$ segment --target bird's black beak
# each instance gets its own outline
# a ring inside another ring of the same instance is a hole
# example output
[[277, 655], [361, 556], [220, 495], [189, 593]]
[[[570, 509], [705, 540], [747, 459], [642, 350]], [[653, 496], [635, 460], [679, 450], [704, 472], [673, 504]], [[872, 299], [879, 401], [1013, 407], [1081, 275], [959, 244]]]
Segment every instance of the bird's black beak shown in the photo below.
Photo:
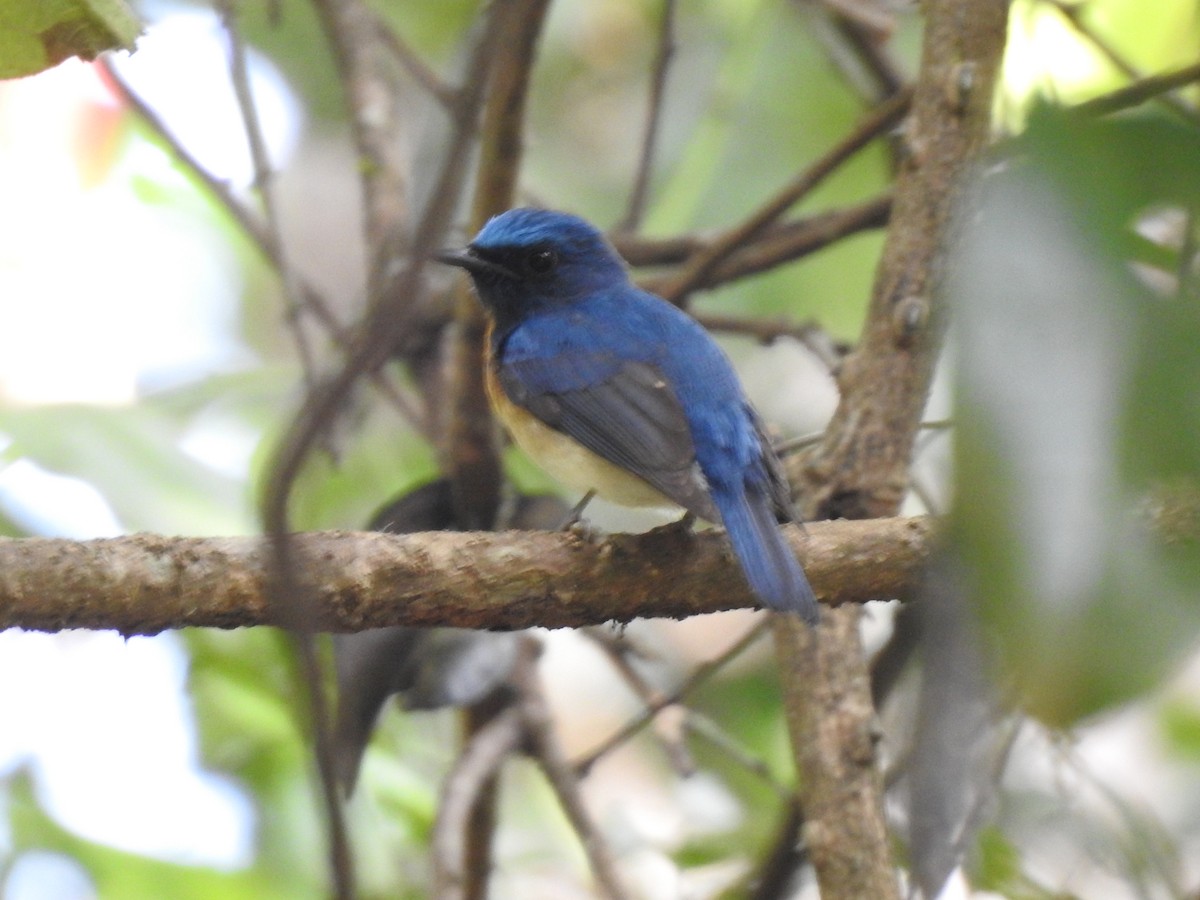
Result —
[[507, 268], [485, 258], [470, 246], [466, 248], [441, 250], [435, 254], [435, 259], [445, 264], [461, 268], [473, 275], [492, 274], [507, 278], [514, 278], [516, 274]]

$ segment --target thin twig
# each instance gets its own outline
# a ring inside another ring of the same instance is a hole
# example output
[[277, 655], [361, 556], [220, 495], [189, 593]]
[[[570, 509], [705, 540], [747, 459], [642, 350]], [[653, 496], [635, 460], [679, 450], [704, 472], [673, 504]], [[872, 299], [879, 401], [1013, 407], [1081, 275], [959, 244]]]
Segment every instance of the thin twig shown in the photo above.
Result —
[[[848, 17], [836, 16], [834, 24], [877, 83], [876, 102], [903, 90], [907, 81], [896, 59], [887, 51], [886, 38], [891, 36]], [[889, 22], [887, 26], [894, 26], [894, 22]]]
[[[492, 869], [493, 844], [496, 832], [499, 789], [498, 771], [494, 773], [475, 791], [467, 821], [460, 831], [464, 847], [462, 862], [464, 870], [462, 882], [462, 900], [486, 900]], [[461, 721], [465, 743], [473, 739], [475, 735], [499, 715], [511, 708], [513, 700], [511, 686], [506, 684], [493, 692], [485, 699], [463, 711]], [[527, 642], [524, 652], [535, 653], [538, 647], [532, 642]]]
[[[1064, 18], [1075, 30], [1081, 36], [1091, 43], [1116, 68], [1126, 76], [1136, 82], [1146, 81], [1146, 74], [1133, 64], [1106, 38], [1083, 19], [1081, 6], [1065, 3], [1060, 0], [1044, 0]], [[1171, 92], [1162, 92], [1153, 97], [1184, 118], [1195, 124], [1200, 122], [1200, 111]]]
[[312, 0], [332, 52], [359, 159], [358, 169], [363, 189], [363, 228], [371, 264], [368, 274], [368, 301], [378, 302], [382, 292], [382, 268], [378, 261], [390, 255], [391, 248], [401, 245], [401, 226], [412, 223], [402, 126], [403, 92], [392, 49], [387, 45], [378, 19], [364, 0]]
[[[484, 384], [483, 360], [487, 321], [482, 308], [463, 278], [458, 282], [455, 306], [455, 326], [450, 353], [449, 413], [444, 439], [439, 442], [442, 467], [452, 482], [456, 518], [470, 528], [492, 528], [500, 504], [503, 475], [497, 438]], [[473, 229], [478, 229], [494, 215], [510, 207], [515, 198], [523, 149], [524, 113], [536, 49], [549, 0], [518, 0], [493, 7], [502, 31], [490, 69], [489, 87], [480, 130], [480, 143], [471, 216]]]
[[[844, 238], [861, 232], [886, 226], [891, 212], [891, 193], [886, 193], [859, 204], [817, 214], [797, 221], [768, 228], [747, 244], [735, 250], [695, 284], [692, 290], [708, 289], [769, 270], [812, 254]], [[639, 285], [655, 294], [670, 288], [671, 276], [639, 279]], [[714, 242], [693, 244], [693, 254], [702, 252]], [[671, 249], [671, 244], [663, 242], [662, 249]]]
[[254, 183], [262, 204], [264, 232], [276, 270], [282, 284], [285, 303], [285, 321], [293, 336], [306, 386], [311, 387], [316, 375], [315, 358], [301, 320], [301, 311], [304, 305], [296, 273], [288, 258], [281, 230], [274, 188], [274, 174], [251, 86], [246, 58], [246, 46], [237, 23], [237, 12], [232, 0], [218, 0], [217, 7], [228, 41], [230, 78], [241, 117], [254, 172]]
[[[318, 628], [318, 606], [313, 585], [302, 576], [306, 562], [291, 536], [290, 493], [311, 448], [334, 419], [360, 375], [381, 365], [397, 342], [395, 330], [403, 326], [402, 318], [376, 303], [370, 311], [377, 327], [364, 330], [360, 345], [334, 379], [309, 391], [303, 406], [281, 444], [271, 467], [261, 515], [271, 549], [270, 605], [290, 630], [300, 636], [301, 663], [314, 684], [324, 683], [312, 636]], [[414, 297], [418, 292], [421, 270], [449, 223], [470, 144], [468, 137], [482, 93], [483, 69], [491, 55], [496, 29], [493, 16], [477, 41], [472, 58], [472, 76], [459, 100], [453, 138], [428, 206], [423, 215], [413, 243], [413, 255], [399, 281]], [[330, 734], [324, 692], [319, 690], [313, 696], [313, 713], [318, 736], [316, 752], [329, 820], [331, 851], [334, 855], [335, 888], [340, 899], [353, 897], [352, 870], [341, 820], [335, 767], [330, 741], [320, 736]], [[331, 15], [327, 22], [343, 57], [357, 51], [336, 28], [337, 18]], [[382, 227], [391, 207], [375, 207], [368, 221]], [[370, 181], [367, 186], [379, 189], [386, 185]]]
[[795, 873], [807, 858], [807, 848], [803, 839], [804, 814], [797, 799], [793, 796], [786, 806], [784, 818], [777, 830], [764, 858], [739, 892], [728, 896], [748, 897], [752, 900], [785, 900], [794, 896], [794, 892], [790, 891]]
[[966, 845], [978, 834], [993, 799], [999, 792], [1002, 781], [1017, 740], [1027, 721], [1026, 717], [1018, 711], [1011, 714], [1006, 731], [994, 749], [994, 755], [991, 763], [989, 780], [990, 792], [979, 791], [974, 797], [973, 801], [964, 818], [958, 838], [954, 842], [954, 855], [960, 859], [964, 859], [971, 848]]
[[685, 709], [684, 727], [691, 733], [705, 740], [735, 763], [761, 780], [786, 803], [794, 796], [794, 789], [781, 784], [775, 777], [770, 767], [764, 759], [742, 745], [725, 731], [719, 724], [709, 717], [695, 710]]
[[1076, 114], [1094, 116], [1107, 115], [1138, 106], [1148, 101], [1180, 88], [1200, 81], [1200, 62], [1174, 71], [1143, 78], [1127, 86], [1071, 107], [1071, 111]]
[[782, 317], [778, 318], [766, 319], [716, 314], [699, 314], [694, 317], [708, 330], [740, 335], [750, 337], [768, 347], [784, 337], [803, 342], [815, 331], [822, 331], [821, 326], [813, 319], [803, 322], [794, 322]]
[[[264, 210], [265, 233], [284, 291], [286, 311], [285, 318], [295, 342], [306, 386], [311, 389], [316, 375], [312, 351], [300, 320], [300, 300], [296, 275], [288, 260], [280, 229], [273, 187], [273, 173], [249, 79], [244, 42], [237, 26], [236, 13], [230, 0], [218, 0], [217, 5], [229, 43], [230, 76], [241, 116], [254, 171], [254, 182]], [[305, 628], [292, 633], [292, 641], [297, 653], [311, 719], [311, 729], [329, 840], [329, 862], [336, 897], [349, 900], [355, 896], [354, 863], [338, 784], [333, 739], [332, 717], [325, 689], [324, 674], [313, 634]]]
[[213, 175], [167, 126], [155, 110], [135, 91], [116, 66], [112, 54], [105, 54], [99, 61], [110, 83], [124, 103], [128, 105], [149, 129], [166, 144], [168, 150], [183, 166], [201, 182], [235, 220], [246, 234], [273, 266], [276, 264], [268, 232], [264, 223], [253, 211], [239, 200], [228, 182]]
[[800, 0], [797, 5], [803, 10], [811, 12], [815, 35], [825, 47], [828, 55], [843, 77], [860, 96], [872, 104], [877, 104], [901, 90], [907, 82], [896, 61], [887, 50], [887, 41], [895, 30], [895, 13], [891, 10], [872, 8], [864, 4], [851, 4], [826, 0], [819, 5], [809, 0]]
[[580, 840], [602, 895], [613, 900], [621, 900], [628, 896], [616, 867], [612, 851], [587, 809], [580, 790], [577, 770], [571, 766], [555, 733], [552, 717], [538, 680], [536, 666], [528, 665], [519, 668], [515, 676], [518, 681], [519, 697], [517, 704], [525, 730], [526, 740]]
[[840, 19], [852, 23], [866, 31], [873, 41], [881, 42], [891, 35], [895, 28], [894, 13], [879, 3], [874, 3], [869, 0], [820, 0], [823, 6]]
[[[234, 220], [269, 265], [278, 272], [281, 264], [265, 222], [239, 199], [227, 182], [214, 176], [167, 126], [163, 120], [130, 85], [116, 67], [111, 56], [105, 55], [100, 61], [112, 86], [148, 128], [166, 145], [168, 150], [209, 192], [212, 197]], [[296, 281], [305, 308], [312, 313], [340, 349], [349, 353], [353, 343], [353, 336], [338, 320], [328, 303], [317, 289], [297, 274]], [[371, 377], [375, 385], [407, 422], [420, 430], [423, 421], [410, 397], [383, 372], [374, 372]]]
[[744, 335], [754, 338], [764, 345], [771, 345], [781, 338], [790, 338], [800, 344], [832, 374], [836, 373], [849, 349], [846, 345], [840, 345], [814, 321], [799, 323], [792, 323], [782, 320], [766, 320], [708, 314], [700, 314], [695, 316], [707, 330]]
[[432, 862], [432, 896], [437, 900], [460, 900], [466, 896], [465, 885], [467, 878], [465, 837], [469, 832], [469, 823], [478, 799], [488, 784], [492, 782], [502, 763], [519, 748], [524, 734], [523, 722], [519, 710], [514, 706], [499, 713], [471, 737], [443, 782], [430, 840], [430, 850]]
[[[585, 629], [585, 634], [600, 647], [623, 680], [646, 706], [659, 706], [660, 713], [665, 710], [663, 693], [647, 681], [633, 666], [629, 658], [629, 645], [624, 641], [614, 638], [608, 629]], [[674, 772], [681, 777], [688, 777], [696, 771], [695, 763], [677, 728], [660, 728], [655, 731]], [[661, 716], [656, 716], [655, 722], [661, 722]], [[688, 713], [684, 710], [685, 719]]]
[[451, 109], [456, 101], [456, 91], [444, 82], [430, 66], [400, 36], [377, 12], [371, 11], [376, 21], [376, 28], [383, 43], [414, 81], [432, 97], [441, 106], [446, 109]]
[[674, 24], [676, 9], [676, 0], [663, 0], [662, 16], [659, 28], [657, 51], [652, 74], [643, 139], [634, 181], [625, 215], [617, 227], [618, 231], [632, 232], [638, 230], [643, 219], [661, 119], [668, 70], [675, 50], [674, 39]]
[[823, 156], [807, 168], [739, 225], [697, 254], [685, 265], [684, 270], [660, 291], [662, 297], [676, 303], [694, 289], [724, 260], [751, 241], [859, 151], [886, 130], [894, 125], [907, 113], [912, 92], [903, 91], [882, 104], [866, 116], [854, 130]]
[[[624, 260], [633, 267], [665, 266], [683, 264], [692, 256], [710, 245], [719, 237], [718, 233], [686, 233], [668, 237], [655, 237], [614, 231], [607, 235]], [[890, 191], [886, 191], [876, 197], [855, 206], [833, 209], [787, 222], [774, 224], [763, 230], [753, 242], [738, 252], [747, 253], [764, 244], [793, 241], [798, 234], [813, 235], [831, 230], [833, 223], [846, 219], [874, 218], [882, 215], [882, 219], [874, 224], [881, 226], [886, 224], [891, 202]], [[643, 286], [648, 288], [649, 282], [643, 281]]]
[[[824, 432], [816, 432], [782, 441], [774, 445], [774, 449], [778, 455], [783, 456], [791, 454], [820, 442], [824, 436]], [[918, 426], [920, 430], [927, 430], [938, 431], [945, 430], [955, 427], [955, 421], [950, 419], [924, 421]]]
[[728, 649], [717, 657], [699, 665], [685, 681], [673, 691], [662, 695], [657, 702], [651, 703], [637, 716], [574, 764], [574, 770], [583, 778], [597, 761], [628, 740], [649, 723], [661, 709], [680, 702], [733, 659], [739, 655], [766, 632], [767, 623], [765, 619], [759, 621]]

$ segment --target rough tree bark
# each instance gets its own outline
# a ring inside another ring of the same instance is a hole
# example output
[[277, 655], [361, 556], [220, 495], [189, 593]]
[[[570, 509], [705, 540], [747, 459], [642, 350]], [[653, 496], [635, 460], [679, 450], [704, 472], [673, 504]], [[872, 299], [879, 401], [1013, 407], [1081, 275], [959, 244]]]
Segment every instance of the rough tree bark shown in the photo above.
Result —
[[[295, 535], [296, 559], [303, 560], [317, 628], [342, 632], [389, 625], [447, 625], [478, 628], [573, 627], [650, 615], [681, 616], [756, 605], [720, 533], [694, 534], [670, 525], [641, 535], [613, 535], [597, 543], [569, 533], [541, 532], [387, 534], [371, 532], [324, 532]], [[0, 626], [52, 631], [68, 628], [114, 629], [126, 634], [149, 634], [190, 625], [226, 628], [278, 624], [282, 613], [269, 597], [271, 562], [268, 542], [258, 537], [196, 538], [137, 535], [83, 542], [61, 539], [0, 539]], [[910, 595], [928, 554], [933, 523], [926, 519], [891, 519], [868, 522], [813, 523], [805, 537], [792, 533], [815, 586], [828, 604]]]
[[[821, 445], [792, 476], [802, 487], [808, 517], [862, 519], [896, 514], [906, 492], [914, 439], [924, 410], [944, 330], [945, 312], [940, 283], [943, 259], [952, 240], [948, 227], [963, 178], [988, 138], [993, 88], [1004, 45], [1008, 4], [999, 0], [928, 0], [922, 64], [903, 140], [907, 151], [898, 174], [892, 217], [861, 341], [839, 374], [841, 401]], [[824, 898], [899, 897], [883, 810], [881, 784], [875, 756], [877, 730], [855, 607], [827, 611], [817, 632], [784, 617], [777, 619], [776, 636], [806, 820], [804, 832]]]

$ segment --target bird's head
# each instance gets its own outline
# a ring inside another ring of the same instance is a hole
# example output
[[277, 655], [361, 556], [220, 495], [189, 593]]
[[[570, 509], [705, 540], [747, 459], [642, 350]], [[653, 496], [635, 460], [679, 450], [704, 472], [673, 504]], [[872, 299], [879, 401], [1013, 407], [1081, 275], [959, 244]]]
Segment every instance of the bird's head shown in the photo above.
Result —
[[500, 318], [518, 317], [538, 309], [567, 304], [591, 293], [624, 284], [628, 277], [618, 254], [598, 230], [581, 218], [570, 214], [534, 208], [517, 208], [492, 218], [465, 249], [440, 252], [437, 257], [441, 261], [467, 270], [472, 277], [481, 300]]

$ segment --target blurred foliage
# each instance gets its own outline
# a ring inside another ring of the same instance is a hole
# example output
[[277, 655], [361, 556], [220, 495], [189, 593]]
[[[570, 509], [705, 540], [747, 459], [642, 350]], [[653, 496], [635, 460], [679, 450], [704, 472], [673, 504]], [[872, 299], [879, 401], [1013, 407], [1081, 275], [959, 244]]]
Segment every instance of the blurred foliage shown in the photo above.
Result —
[[179, 528], [182, 522], [197, 533], [219, 534], [245, 530], [246, 520], [240, 516], [245, 486], [178, 451], [185, 423], [156, 409], [153, 403], [143, 404], [133, 411], [82, 406], [58, 406], [0, 410], [0, 430], [12, 439], [11, 451], [54, 472], [69, 473], [95, 486], [109, 501], [120, 520], [130, 530], [169, 532]]
[[[955, 519], [960, 549], [971, 562], [982, 609], [1003, 649], [1002, 677], [1016, 679], [1028, 708], [1051, 723], [1066, 724], [1132, 699], [1158, 683], [1194, 647], [1200, 628], [1200, 535], [1167, 548], [1151, 519], [1140, 512], [1149, 488], [1171, 481], [1181, 488], [1200, 474], [1200, 409], [1193, 386], [1200, 384], [1200, 296], [1191, 270], [1200, 175], [1200, 129], [1160, 115], [1137, 113], [1099, 121], [1047, 108], [1035, 111], [1021, 140], [1008, 149], [1007, 167], [984, 180], [956, 283], [961, 312], [955, 329], [961, 356]], [[1130, 267], [1141, 259], [1134, 229], [1153, 230], [1171, 265], [1154, 273]]]
[[290, 886], [279, 879], [284, 874], [261, 866], [235, 872], [223, 872], [161, 861], [114, 849], [75, 835], [55, 823], [38, 805], [31, 780], [25, 772], [19, 772], [9, 777], [7, 803], [13, 852], [4, 868], [15, 865], [27, 848], [59, 853], [82, 864], [91, 880], [99, 897], [119, 897], [131, 900], [152, 900], [166, 896], [195, 900], [217, 896], [234, 900], [260, 898], [320, 896], [307, 884], [298, 880]]
[[[1122, 75], [1043, 2], [1017, 0], [999, 119], [1022, 136], [1001, 148], [979, 195], [955, 288], [961, 314], [951, 350], [963, 371], [957, 388], [954, 533], [1000, 653], [997, 671], [1044, 720], [1064, 726], [1135, 701], [1162, 683], [1200, 631], [1200, 555], [1186, 538], [1163, 544], [1144, 501], [1169, 510], [1200, 473], [1200, 299], [1181, 256], [1195, 246], [1200, 152], [1194, 126], [1149, 109], [1097, 122], [1064, 113], [1046, 101], [1077, 100], [1123, 83]], [[236, 337], [254, 357], [241, 369], [207, 373], [122, 407], [0, 407], [0, 468], [20, 459], [81, 480], [100, 490], [125, 529], [197, 534], [253, 532], [255, 485], [302, 389], [277, 283], [228, 217], [182, 170], [142, 172], [148, 131], [132, 121], [112, 165], [150, 211], [191, 218], [235, 250], [242, 303]], [[679, 5], [676, 48], [645, 230], [653, 236], [729, 227], [839, 140], [865, 108], [828, 58], [813, 5], [773, 0], [707, 0]], [[8, 825], [0, 876], [30, 850], [54, 850], [81, 863], [101, 897], [322, 897], [325, 867], [297, 680], [283, 639], [263, 631], [187, 632], [190, 697], [206, 767], [234, 779], [254, 802], [256, 828], [252, 865], [231, 873], [140, 857], [74, 836], [48, 816], [24, 769], [5, 776]], [[649, 0], [554, 3], [534, 77], [523, 191], [527, 198], [574, 210], [606, 226], [620, 219], [637, 158], [660, 4]], [[384, 717], [368, 755], [364, 783], [349, 810], [363, 897], [423, 897], [426, 891], [425, 847], [459, 727], [451, 713], [393, 713]], [[356, 527], [385, 499], [435, 473], [434, 451], [366, 391], [346, 413], [331, 454], [312, 460], [297, 487], [294, 519], [299, 527]], [[864, 234], [779, 270], [696, 298], [697, 310], [815, 318], [838, 338], [854, 338], [861, 323], [882, 235]], [[685, 821], [668, 834], [622, 833], [685, 871], [718, 861], [755, 861], [771, 838], [782, 808], [776, 790], [705, 740], [692, 739], [695, 760], [740, 810], [736, 822], [705, 831]], [[238, 7], [249, 42], [277, 64], [301, 99], [312, 139], [344, 134], [343, 104], [332, 56], [311, 4], [283, 0]], [[520, 871], [565, 868], [576, 882], [587, 878], [576, 844], [542, 779], [521, 764], [504, 774], [500, 882], [520, 897]], [[690, 700], [785, 782], [791, 777], [776, 684], [766, 660], [713, 679]], [[1150, 16], [1141, 0], [1093, 0], [1078, 7], [1081, 16], [1147, 70], [1188, 62], [1195, 54], [1195, 0], [1160, 0]], [[1074, 815], [1055, 796], [1029, 791], [981, 835], [972, 872], [976, 885], [1017, 897], [1050, 896], [1025, 873], [1031, 819]], [[377, 3], [376, 9], [449, 85], [458, 82], [464, 40], [481, 4], [453, 0], [439, 3]], [[887, 154], [875, 146], [808, 197], [799, 212], [814, 212], [873, 196], [889, 183]], [[652, 738], [642, 735], [620, 752], [648, 794], [675, 799], [683, 789]], [[1200, 711], [1188, 698], [1161, 704], [1157, 724], [1175, 754], [1194, 765], [1200, 757]], [[413, 83], [411, 153], [417, 175], [440, 152], [441, 114]], [[244, 466], [218, 467], [188, 443], [215, 430], [234, 433], [254, 448]], [[0, 60], [25, 59], [25, 49], [5, 43], [13, 12], [41, 15], [55, 5], [0, 0]], [[919, 50], [920, 20], [906, 12], [890, 45], [911, 73]], [[526, 489], [552, 486], [514, 450], [506, 457], [509, 473]], [[695, 661], [680, 654], [656, 676], [668, 687]], [[1098, 815], [1071, 836], [1107, 849]], [[21, 518], [0, 506], [0, 533], [22, 535]]]

